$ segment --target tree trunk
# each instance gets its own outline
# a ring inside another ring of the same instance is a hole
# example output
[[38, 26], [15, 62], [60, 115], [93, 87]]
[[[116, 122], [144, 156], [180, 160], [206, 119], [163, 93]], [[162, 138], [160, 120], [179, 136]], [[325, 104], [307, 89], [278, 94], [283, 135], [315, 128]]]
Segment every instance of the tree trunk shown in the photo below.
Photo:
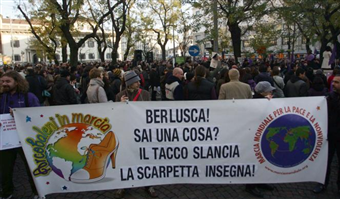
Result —
[[124, 56], [123, 60], [124, 58], [124, 61], [126, 61], [130, 51], [131, 47], [129, 46], [128, 45], [126, 50], [125, 51]]
[[238, 24], [236, 23], [229, 23], [228, 21], [228, 23], [229, 30], [231, 34], [233, 49], [234, 51], [235, 61], [237, 61], [239, 56], [240, 58], [241, 56], [241, 30]]
[[117, 62], [118, 54], [117, 50], [113, 49], [112, 50], [111, 54], [112, 56], [112, 64], [116, 64]]
[[101, 62], [105, 62], [105, 49], [102, 50], [101, 46], [102, 42], [98, 41], [97, 42], [97, 48]]
[[166, 61], [166, 46], [164, 45], [159, 45], [161, 46], [162, 54], [162, 60], [165, 61]]
[[100, 51], [99, 54], [101, 62], [105, 62], [105, 51]]
[[53, 57], [55, 61], [55, 64], [58, 65], [59, 65], [59, 60], [58, 62], [57, 57], [55, 53], [53, 56]]
[[322, 37], [321, 40], [320, 56], [320, 63], [324, 62], [323, 61], [323, 53], [325, 50], [329, 41], [325, 38], [327, 37]]
[[306, 37], [305, 36], [306, 40], [306, 47], [305, 45], [306, 49], [307, 53], [306, 51], [307, 54], [311, 49], [310, 48], [310, 42], [311, 44], [310, 38]]
[[66, 44], [62, 46], [62, 62], [65, 63], [67, 62], [67, 56], [68, 58], [67, 53], [67, 44]]
[[112, 64], [116, 64], [117, 62], [118, 56], [119, 58], [118, 51], [119, 41], [117, 42], [116, 40], [113, 45], [112, 52], [111, 51], [112, 59]]
[[335, 41], [336, 49], [337, 50], [336, 53], [336, 59], [340, 59], [340, 42], [339, 41]]
[[71, 45], [70, 43], [69, 47], [70, 45], [70, 66], [77, 66], [78, 64], [78, 53], [79, 47], [78, 49], [77, 45]]

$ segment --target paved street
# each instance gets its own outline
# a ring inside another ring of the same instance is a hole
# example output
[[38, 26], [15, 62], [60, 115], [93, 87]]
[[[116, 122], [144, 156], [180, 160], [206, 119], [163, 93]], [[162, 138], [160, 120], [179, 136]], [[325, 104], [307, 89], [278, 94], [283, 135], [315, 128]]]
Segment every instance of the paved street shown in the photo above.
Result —
[[[199, 185], [178, 185], [158, 186], [156, 189], [161, 199], [211, 199], [238, 198], [256, 198], [245, 192], [243, 185], [209, 185], [205, 184]], [[311, 189], [316, 183], [305, 183], [283, 184], [275, 184], [276, 190], [271, 192], [265, 191], [265, 198], [272, 199], [277, 199], [281, 198], [284, 199], [288, 198], [293, 199], [300, 199], [304, 198], [313, 199], [315, 198], [326, 199], [340, 198], [337, 193], [336, 178], [336, 174], [333, 168], [330, 185], [325, 193], [317, 195], [312, 193]], [[15, 169], [15, 193], [14, 195], [15, 199], [28, 199], [33, 198], [24, 168], [23, 164], [19, 156], [17, 162]], [[48, 199], [104, 199], [114, 198], [114, 190], [109, 191], [87, 192], [63, 194], [52, 194], [45, 197]], [[125, 199], [143, 199], [150, 198], [144, 190], [143, 188], [134, 188], [136, 189], [131, 189], [126, 192]], [[337, 160], [335, 160], [332, 166], [335, 167]]]

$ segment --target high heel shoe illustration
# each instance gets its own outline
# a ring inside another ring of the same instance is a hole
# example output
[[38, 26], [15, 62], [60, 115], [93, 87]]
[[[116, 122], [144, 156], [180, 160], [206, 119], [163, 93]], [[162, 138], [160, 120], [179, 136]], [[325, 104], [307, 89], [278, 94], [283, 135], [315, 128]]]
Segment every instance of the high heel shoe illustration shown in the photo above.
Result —
[[83, 168], [77, 171], [70, 176], [70, 181], [78, 183], [89, 183], [101, 180], [105, 177], [107, 167], [111, 158], [112, 168], [115, 168], [116, 162], [116, 156], [119, 144], [116, 140], [114, 133], [111, 131], [106, 134], [105, 138], [98, 144], [91, 144], [88, 149], [87, 155], [86, 164]]

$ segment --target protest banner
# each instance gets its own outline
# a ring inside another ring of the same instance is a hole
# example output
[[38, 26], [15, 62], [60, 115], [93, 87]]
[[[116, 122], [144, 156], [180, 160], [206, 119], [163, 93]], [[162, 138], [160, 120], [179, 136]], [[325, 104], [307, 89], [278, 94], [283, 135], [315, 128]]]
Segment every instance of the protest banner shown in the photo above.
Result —
[[21, 144], [19, 140], [16, 128], [16, 126], [14, 118], [9, 114], [1, 114], [0, 117], [0, 150], [4, 150], [21, 147]]
[[115, 189], [155, 185], [183, 183], [198, 184], [228, 184], [308, 182], [324, 182], [327, 162], [327, 109], [325, 97], [314, 97], [312, 98], [303, 98], [236, 100], [202, 101], [148, 102], [110, 103], [16, 109], [14, 113], [19, 135], [40, 196], [52, 193]]

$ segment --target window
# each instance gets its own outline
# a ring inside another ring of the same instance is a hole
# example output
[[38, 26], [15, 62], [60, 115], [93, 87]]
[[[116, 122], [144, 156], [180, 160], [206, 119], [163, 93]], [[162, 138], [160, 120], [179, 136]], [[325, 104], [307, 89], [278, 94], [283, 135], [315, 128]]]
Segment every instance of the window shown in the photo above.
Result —
[[106, 53], [106, 59], [112, 59], [111, 53]]
[[89, 53], [89, 59], [92, 59], [90, 60], [95, 59], [95, 54], [93, 53]]
[[20, 46], [20, 41], [18, 40], [14, 40], [12, 41], [13, 43], [13, 47], [15, 48], [19, 48]]
[[85, 53], [81, 53], [79, 56], [80, 60], [82, 60], [86, 59], [86, 57]]
[[270, 39], [270, 44], [273, 45], [277, 45], [277, 40], [273, 39], [271, 41]]
[[282, 38], [281, 42], [282, 40], [281, 44], [283, 45], [287, 45], [289, 40], [287, 39], [289, 38]]
[[94, 41], [88, 41], [88, 46], [89, 48], [93, 48], [94, 46]]
[[21, 61], [21, 56], [17, 54], [15, 54], [14, 57], [14, 61]]

